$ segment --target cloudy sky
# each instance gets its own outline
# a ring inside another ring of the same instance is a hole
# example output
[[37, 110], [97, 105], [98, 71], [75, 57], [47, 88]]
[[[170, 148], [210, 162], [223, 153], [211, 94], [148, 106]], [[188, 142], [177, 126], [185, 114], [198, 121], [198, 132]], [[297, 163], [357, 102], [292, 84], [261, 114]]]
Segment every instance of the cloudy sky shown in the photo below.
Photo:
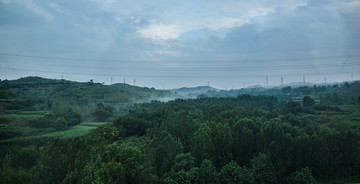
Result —
[[258, 0], [254, 1], [236, 0], [217, 1], [213, 0], [175, 0], [171, 1], [101, 0], [0, 0], [0, 79], [15, 79], [27, 76], [34, 76], [81, 81], [103, 82], [107, 84], [122, 82], [143, 86], [168, 89], [188, 86], [210, 85], [221, 89], [240, 88], [252, 85], [279, 85], [283, 77], [283, 83], [300, 82], [305, 78], [306, 82], [330, 82], [360, 79], [360, 0]]

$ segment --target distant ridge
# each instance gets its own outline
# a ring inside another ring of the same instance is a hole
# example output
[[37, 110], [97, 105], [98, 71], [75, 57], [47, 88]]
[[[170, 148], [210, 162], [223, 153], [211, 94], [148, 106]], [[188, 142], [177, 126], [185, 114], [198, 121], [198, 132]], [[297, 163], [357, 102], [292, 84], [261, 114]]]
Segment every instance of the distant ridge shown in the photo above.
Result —
[[170, 91], [179, 95], [185, 96], [188, 97], [196, 97], [201, 94], [205, 94], [209, 92], [209, 91], [213, 91], [217, 92], [221, 90], [208, 86], [198, 86], [196, 87], [184, 87], [176, 89], [171, 89]]

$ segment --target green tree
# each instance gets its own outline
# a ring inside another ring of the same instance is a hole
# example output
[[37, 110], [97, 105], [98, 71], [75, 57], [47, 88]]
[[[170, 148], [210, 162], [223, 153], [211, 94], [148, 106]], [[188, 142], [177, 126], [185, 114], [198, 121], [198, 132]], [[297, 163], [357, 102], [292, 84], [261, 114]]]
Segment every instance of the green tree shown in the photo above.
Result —
[[258, 156], [257, 156], [251, 160], [251, 170], [255, 184], [256, 183], [264, 184], [269, 183], [278, 183], [277, 173], [276, 172], [275, 168], [271, 162], [269, 157], [268, 155], [263, 153], [259, 153]]
[[158, 176], [160, 176], [167, 172], [173, 167], [175, 158], [178, 154], [183, 152], [183, 148], [182, 144], [180, 140], [175, 138], [169, 133], [165, 131], [161, 131], [153, 140], [151, 144], [152, 150], [151, 150], [153, 157], [154, 163]]
[[221, 170], [219, 173], [218, 177], [220, 183], [227, 184], [240, 184], [244, 183], [247, 179], [248, 176], [247, 175], [246, 170], [240, 167], [236, 162], [232, 161], [230, 162], [221, 168]]
[[215, 148], [212, 139], [212, 132], [211, 128], [207, 125], [206, 124], [202, 124], [202, 125], [194, 134], [191, 140], [191, 154], [196, 158], [196, 162], [199, 164], [202, 160], [207, 159], [209, 159], [211, 155]]
[[303, 110], [300, 104], [300, 103], [292, 101], [291, 101], [287, 103], [283, 109], [284, 114], [285, 113], [289, 113], [296, 114], [303, 112]]
[[243, 165], [247, 165], [252, 157], [254, 156], [255, 146], [255, 137], [253, 132], [254, 131], [250, 129], [246, 123], [249, 123], [250, 125], [255, 124], [252, 120], [248, 119], [242, 119], [236, 123], [233, 129], [234, 134], [233, 132], [234, 142], [232, 147], [233, 149], [233, 157], [235, 161]]
[[184, 171], [188, 171], [192, 168], [194, 167], [195, 163], [195, 158], [190, 154], [192, 153], [181, 153], [177, 155], [176, 155], [175, 159], [175, 163], [173, 167], [173, 170], [177, 172], [182, 170]]
[[311, 173], [311, 170], [308, 168], [302, 168], [301, 170], [297, 171], [294, 172], [290, 174], [290, 175], [287, 179], [288, 183], [291, 184], [315, 184], [316, 182]]
[[140, 136], [144, 135], [146, 132], [147, 128], [151, 127], [150, 126], [148, 121], [141, 117], [137, 117], [131, 114], [127, 114], [127, 115], [119, 117], [115, 120], [114, 120], [113, 124], [120, 129], [124, 131], [124, 136], [127, 137], [135, 135]]
[[101, 167], [96, 170], [96, 175], [98, 179], [104, 183], [114, 184], [121, 183], [125, 183], [126, 181], [125, 174], [125, 170], [122, 164], [118, 162], [112, 160], [108, 162], [106, 162], [101, 164]]
[[54, 102], [53, 103], [52, 107], [52, 111], [55, 115], [59, 116], [63, 116], [67, 113], [68, 109], [67, 104], [65, 99], [61, 98], [56, 98]]
[[281, 89], [282, 92], [288, 94], [286, 93], [290, 93], [292, 89], [291, 90], [291, 86], [287, 86]]
[[214, 149], [213, 153], [214, 157], [214, 162], [216, 167], [219, 168], [227, 163], [231, 160], [232, 156], [232, 143], [233, 141], [230, 128], [227, 124], [223, 124], [219, 123], [220, 124], [216, 124], [212, 132], [213, 132], [213, 136]]
[[114, 112], [112, 111], [114, 111], [112, 107], [110, 106], [105, 106], [104, 104], [100, 103], [97, 106], [97, 107], [93, 113], [94, 116], [96, 117], [97, 121], [102, 122], [106, 121], [107, 120], [112, 116]]
[[304, 108], [308, 109], [315, 105], [315, 100], [308, 96], [304, 96], [302, 102], [303, 109]]
[[217, 172], [215, 167], [210, 160], [204, 159], [206, 160], [203, 160], [199, 169], [199, 174], [198, 172], [199, 179], [198, 183], [205, 184], [213, 184], [217, 183]]

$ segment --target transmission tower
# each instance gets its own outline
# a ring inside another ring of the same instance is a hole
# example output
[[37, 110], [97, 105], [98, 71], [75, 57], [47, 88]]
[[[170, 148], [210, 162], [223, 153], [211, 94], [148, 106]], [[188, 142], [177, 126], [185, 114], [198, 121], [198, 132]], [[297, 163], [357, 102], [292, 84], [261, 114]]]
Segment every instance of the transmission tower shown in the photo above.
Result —
[[267, 75], [266, 78], [266, 85], [269, 86], [268, 77]]

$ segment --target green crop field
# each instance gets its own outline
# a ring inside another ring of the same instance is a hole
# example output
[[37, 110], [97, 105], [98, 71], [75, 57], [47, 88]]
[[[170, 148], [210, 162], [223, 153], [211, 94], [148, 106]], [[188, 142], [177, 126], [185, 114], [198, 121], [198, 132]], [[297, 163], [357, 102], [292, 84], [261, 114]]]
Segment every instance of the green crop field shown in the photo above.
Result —
[[0, 119], [6, 119], [10, 120], [19, 119], [33, 119], [38, 118], [43, 116], [44, 115], [32, 114], [5, 114], [7, 115], [2, 115], [1, 114]]
[[336, 127], [343, 127], [347, 129], [351, 129], [356, 131], [360, 133], [360, 105], [338, 105], [334, 107], [339, 107], [339, 108], [344, 111], [317, 111], [317, 114], [322, 117], [330, 119], [329, 123]]
[[87, 126], [98, 127], [105, 124], [108, 124], [110, 122], [84, 122], [79, 125]]
[[65, 138], [69, 138], [81, 136], [86, 135], [91, 130], [97, 128], [93, 126], [81, 125], [76, 125], [67, 130], [61, 131], [53, 132], [46, 134], [40, 136], [43, 137], [54, 137]]
[[360, 127], [360, 105], [341, 105], [340, 108], [349, 112], [351, 112], [351, 114], [347, 114], [347, 115], [339, 117], [341, 118], [341, 122], [348, 124], [352, 126], [355, 126]]
[[71, 138], [86, 135], [91, 130], [97, 128], [97, 126], [82, 125], [78, 125], [74, 126], [67, 130], [61, 131], [56, 131], [53, 129], [38, 129], [29, 127], [25, 127], [7, 124], [4, 124], [0, 125], [1, 130], [0, 133], [6, 135], [4, 134], [9, 134], [13, 136], [6, 139], [0, 140], [0, 144], [2, 142], [10, 142], [15, 143], [15, 142], [28, 140], [42, 138], [42, 137], [67, 138]]
[[0, 124], [0, 128], [1, 140], [3, 140], [18, 137], [24, 137], [40, 135], [48, 133], [54, 131], [54, 129], [42, 129], [34, 128], [26, 126], [21, 126], [10, 124]]
[[45, 115], [45, 114], [49, 112], [47, 111], [19, 111], [18, 114], [22, 114], [26, 115], [24, 114], [33, 115]]

